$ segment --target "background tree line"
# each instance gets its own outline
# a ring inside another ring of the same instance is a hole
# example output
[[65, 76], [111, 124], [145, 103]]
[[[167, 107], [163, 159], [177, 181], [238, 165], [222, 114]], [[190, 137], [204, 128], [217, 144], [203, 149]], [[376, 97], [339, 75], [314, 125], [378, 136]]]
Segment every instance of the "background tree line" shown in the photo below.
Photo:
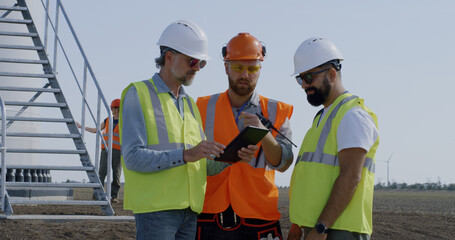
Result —
[[443, 184], [439, 181], [437, 182], [419, 183], [411, 184], [403, 183], [391, 182], [387, 187], [387, 184], [380, 182], [375, 185], [375, 189], [399, 189], [420, 190], [445, 190], [454, 191], [455, 189], [455, 183]]

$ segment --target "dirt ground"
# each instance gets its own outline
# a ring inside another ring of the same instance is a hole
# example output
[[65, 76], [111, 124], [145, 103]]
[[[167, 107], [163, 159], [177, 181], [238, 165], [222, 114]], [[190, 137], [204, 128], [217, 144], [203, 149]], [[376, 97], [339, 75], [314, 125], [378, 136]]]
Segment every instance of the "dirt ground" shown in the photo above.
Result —
[[[441, 197], [435, 197], [439, 192], [421, 195], [413, 193], [375, 192], [373, 220], [374, 231], [371, 239], [397, 239], [401, 240], [412, 239], [454, 239], [455, 231], [455, 192], [445, 194]], [[88, 220], [78, 221], [54, 221], [32, 220], [0, 220], [0, 239], [135, 239], [135, 225], [133, 221], [120, 222]], [[59, 215], [76, 214], [101, 215], [100, 207], [46, 206], [12, 206], [16, 214], [54, 214]], [[280, 189], [279, 210], [282, 214], [281, 223], [285, 240], [290, 226], [288, 210], [288, 189]], [[123, 210], [122, 202], [113, 205], [117, 215], [133, 215], [130, 211]], [[75, 199], [80, 198], [75, 192]]]

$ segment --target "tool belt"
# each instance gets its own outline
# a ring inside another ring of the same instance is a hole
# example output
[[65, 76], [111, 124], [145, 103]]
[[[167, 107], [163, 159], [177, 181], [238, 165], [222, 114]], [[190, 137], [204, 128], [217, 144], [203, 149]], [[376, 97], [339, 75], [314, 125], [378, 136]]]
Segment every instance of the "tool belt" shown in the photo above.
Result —
[[217, 222], [217, 223], [221, 229], [231, 229], [239, 227], [240, 225], [259, 226], [266, 224], [269, 224], [276, 221], [271, 221], [258, 219], [248, 218], [244, 218], [237, 215], [233, 210], [231, 206], [230, 206], [223, 212], [215, 214], [205, 213], [201, 213], [198, 217], [198, 222]]

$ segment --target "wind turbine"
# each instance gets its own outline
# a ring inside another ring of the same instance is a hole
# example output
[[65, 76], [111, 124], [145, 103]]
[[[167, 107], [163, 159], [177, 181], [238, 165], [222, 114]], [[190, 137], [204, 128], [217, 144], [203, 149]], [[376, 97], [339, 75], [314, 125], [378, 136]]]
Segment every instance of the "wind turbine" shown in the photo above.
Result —
[[387, 163], [387, 187], [391, 186], [390, 185], [389, 172], [389, 163], [393, 155], [395, 150], [393, 150], [387, 161], [383, 161]]

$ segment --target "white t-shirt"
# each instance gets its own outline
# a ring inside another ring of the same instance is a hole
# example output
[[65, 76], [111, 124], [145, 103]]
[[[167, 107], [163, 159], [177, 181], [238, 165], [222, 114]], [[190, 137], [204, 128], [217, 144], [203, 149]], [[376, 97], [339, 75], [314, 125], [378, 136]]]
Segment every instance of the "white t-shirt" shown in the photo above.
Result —
[[[337, 136], [338, 152], [344, 149], [351, 148], [363, 148], [368, 152], [379, 136], [377, 128], [370, 114], [360, 107], [356, 107], [351, 109], [345, 114], [338, 127]], [[329, 110], [330, 106], [327, 108], [325, 108], [321, 116], [321, 120], [324, 117], [325, 113]]]

